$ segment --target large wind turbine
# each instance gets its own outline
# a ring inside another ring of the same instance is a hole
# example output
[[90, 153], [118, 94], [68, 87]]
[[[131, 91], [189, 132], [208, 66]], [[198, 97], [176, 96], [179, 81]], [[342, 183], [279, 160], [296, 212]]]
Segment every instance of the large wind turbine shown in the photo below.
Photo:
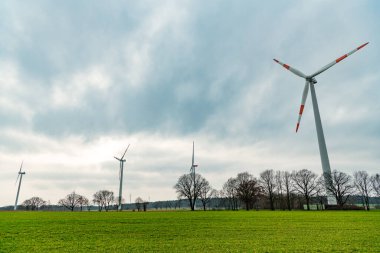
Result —
[[122, 157], [120, 158], [114, 156], [115, 160], [116, 158], [120, 163], [119, 180], [120, 182], [119, 188], [118, 205], [118, 210], [121, 211], [122, 205], [122, 192], [123, 174], [123, 166], [125, 161], [124, 157], [130, 145], [129, 143], [128, 146], [125, 151]]
[[[315, 77], [341, 61], [350, 55], [361, 49], [369, 43], [369, 41], [344, 55], [338, 58], [332, 62], [328, 64], [316, 72], [310, 75], [306, 75], [300, 71], [288, 65], [281, 62], [276, 59], [272, 59], [294, 74], [305, 79], [306, 81], [303, 92], [299, 114], [297, 123], [296, 128], [296, 132], [298, 131], [302, 115], [307, 97], [310, 86], [314, 114], [317, 134], [320, 154], [323, 172], [327, 184], [329, 178], [326, 178], [327, 175], [331, 175], [330, 165], [326, 145], [321, 121], [318, 106], [317, 99], [314, 86], [317, 82]], [[328, 204], [337, 204], [335, 199], [327, 190], [328, 198]]]
[[26, 173], [21, 171], [22, 169], [23, 163], [22, 161], [19, 172], [18, 173], [17, 179], [16, 180], [16, 184], [19, 179], [19, 183], [16, 197], [14, 208], [14, 210], [17, 210], [17, 206], [19, 194], [22, 181], [22, 176]]

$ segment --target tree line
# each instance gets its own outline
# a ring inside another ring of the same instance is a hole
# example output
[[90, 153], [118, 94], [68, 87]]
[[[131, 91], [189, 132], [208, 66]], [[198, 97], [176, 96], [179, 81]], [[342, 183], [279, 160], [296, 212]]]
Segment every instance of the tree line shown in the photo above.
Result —
[[[92, 202], [84, 196], [79, 194], [74, 191], [70, 193], [61, 199], [57, 202], [57, 206], [65, 208], [71, 211], [79, 210], [82, 211], [87, 209], [89, 211], [95, 207], [98, 211], [102, 211], [117, 210], [119, 197], [115, 197], [113, 192], [108, 190], [100, 190], [93, 194]], [[39, 197], [33, 197], [26, 200], [21, 204], [24, 206], [25, 210], [36, 211], [51, 204]], [[134, 204], [137, 211], [146, 211], [147, 209], [148, 201], [143, 200], [141, 197], [137, 197]], [[122, 203], [125, 201], [122, 199]]]
[[[57, 205], [67, 209], [71, 211], [78, 209], [81, 211], [85, 208], [89, 211], [91, 207], [91, 203], [89, 199], [84, 196], [77, 193], [73, 191], [58, 201]], [[104, 190], [100, 190], [93, 194], [92, 202], [97, 206], [99, 211], [105, 210], [106, 211], [112, 209], [116, 199], [112, 191]], [[38, 210], [42, 207], [47, 205], [46, 201], [39, 197], [33, 197], [26, 200], [22, 203], [26, 210]]]
[[187, 174], [182, 175], [174, 186], [179, 199], [183, 198], [187, 199], [191, 210], [195, 210], [195, 204], [199, 199], [202, 204], [204, 210], [206, 210], [206, 205], [215, 197], [224, 203], [219, 206], [224, 206], [228, 209], [237, 210], [242, 207], [247, 210], [261, 208], [291, 210], [296, 208], [303, 209], [303, 203], [308, 211], [312, 202], [319, 207], [324, 207], [327, 203], [327, 195], [331, 196], [335, 198], [337, 205], [333, 208], [342, 209], [348, 208], [348, 201], [356, 196], [360, 196], [364, 209], [370, 210], [370, 197], [380, 197], [380, 174], [375, 174], [371, 176], [365, 171], [355, 171], [352, 176], [342, 171], [335, 170], [330, 174], [319, 175], [307, 169], [297, 170], [290, 172], [270, 169], [263, 171], [258, 178], [247, 172], [240, 173], [235, 177], [231, 177], [223, 184], [223, 188], [219, 191], [212, 188], [207, 180], [199, 174], [193, 175]]

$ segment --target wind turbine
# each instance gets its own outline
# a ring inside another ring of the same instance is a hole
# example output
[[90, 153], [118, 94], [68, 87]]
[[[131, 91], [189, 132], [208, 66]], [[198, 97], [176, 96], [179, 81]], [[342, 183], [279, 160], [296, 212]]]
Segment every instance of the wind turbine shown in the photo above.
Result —
[[17, 183], [18, 179], [20, 179], [19, 182], [16, 198], [14, 208], [14, 210], [17, 210], [17, 206], [19, 194], [22, 181], [22, 176], [27, 173], [21, 171], [22, 169], [23, 163], [22, 161], [18, 174], [15, 184]]
[[[190, 169], [190, 173], [192, 173], [193, 181], [194, 185], [193, 186], [194, 197], [195, 195], [196, 188], [195, 181], [196, 183], [195, 177], [196, 173], [195, 175], [195, 168], [199, 166], [195, 164], [194, 161], [194, 142], [193, 140], [193, 145], [192, 160], [192, 164]], [[195, 207], [195, 201], [194, 203], [194, 209]]]
[[125, 161], [124, 157], [130, 145], [129, 143], [128, 146], [125, 151], [122, 157], [120, 158], [119, 158], [115, 156], [113, 157], [116, 159], [120, 162], [119, 179], [120, 183], [119, 187], [118, 206], [118, 210], [121, 211], [122, 205], [122, 191], [123, 173], [123, 166]]
[[[317, 99], [314, 86], [317, 82], [315, 77], [328, 69], [334, 65], [367, 45], [370, 42], [368, 42], [358, 47], [346, 54], [338, 58], [332, 62], [328, 64], [316, 72], [310, 75], [306, 75], [300, 71], [288, 65], [281, 62], [276, 59], [272, 59], [294, 74], [305, 79], [306, 81], [303, 92], [299, 114], [297, 123], [296, 128], [296, 132], [298, 131], [302, 115], [307, 97], [310, 86], [314, 115], [318, 140], [320, 155], [322, 165], [323, 173], [327, 184], [328, 180], [327, 176], [331, 175], [331, 171], [323, 130], [319, 111], [318, 106]], [[335, 205], [336, 201], [334, 197], [327, 191], [328, 203]]]

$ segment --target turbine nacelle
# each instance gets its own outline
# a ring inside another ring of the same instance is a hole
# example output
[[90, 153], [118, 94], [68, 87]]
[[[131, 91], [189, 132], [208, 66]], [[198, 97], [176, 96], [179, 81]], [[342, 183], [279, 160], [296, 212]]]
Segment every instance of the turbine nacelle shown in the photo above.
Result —
[[15, 184], [17, 183], [19, 178], [20, 178], [20, 175], [24, 175], [26, 173], [21, 171], [23, 166], [23, 160], [22, 162], [18, 173]]
[[313, 77], [309, 77], [305, 78], [307, 82], [314, 84], [318, 83], [317, 82], [317, 80]]
[[114, 156], [115, 159], [121, 162], [125, 162], [126, 160], [125, 159], [121, 159]]

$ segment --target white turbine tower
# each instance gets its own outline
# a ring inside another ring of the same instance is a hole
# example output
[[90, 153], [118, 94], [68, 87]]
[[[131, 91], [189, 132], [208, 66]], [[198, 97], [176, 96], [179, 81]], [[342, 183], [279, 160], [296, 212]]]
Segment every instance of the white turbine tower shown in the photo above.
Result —
[[193, 145], [192, 160], [192, 164], [190, 170], [190, 172], [192, 173], [194, 180], [195, 178], [195, 168], [199, 166], [195, 164], [194, 161], [194, 142], [193, 140]]
[[[192, 160], [192, 164], [190, 170], [191, 175], [192, 173], [193, 181], [193, 193], [195, 197], [196, 186], [195, 184], [196, 182], [195, 175], [196, 177], [195, 168], [199, 166], [195, 164], [194, 161], [194, 142], [193, 140], [193, 145]], [[194, 203], [194, 209], [195, 207], [195, 201]]]
[[195, 168], [199, 165], [195, 165], [194, 162], [194, 142], [193, 140], [193, 144], [192, 159], [192, 164], [190, 170], [191, 174], [192, 172], [194, 176], [195, 173]]
[[120, 162], [119, 179], [120, 183], [119, 188], [118, 205], [118, 210], [121, 211], [122, 205], [122, 192], [123, 174], [123, 166], [125, 161], [124, 157], [130, 145], [129, 143], [128, 146], [125, 151], [122, 157], [120, 158], [119, 158], [115, 156], [113, 157], [116, 159]]
[[17, 183], [18, 179], [19, 181], [19, 182], [16, 198], [14, 208], [14, 210], [17, 210], [17, 206], [19, 194], [22, 181], [22, 176], [26, 173], [21, 171], [22, 170], [23, 162], [22, 163], [20, 167], [20, 170], [19, 170], [17, 178], [15, 183]]
[[[334, 65], [362, 48], [370, 42], [367, 42], [344, 55], [338, 58], [334, 61], [328, 64], [316, 72], [310, 75], [306, 75], [300, 71], [294, 68], [275, 59], [272, 59], [282, 66], [296, 75], [305, 79], [306, 83], [304, 87], [301, 103], [297, 124], [296, 129], [296, 133], [299, 127], [307, 96], [310, 86], [314, 114], [317, 134], [320, 154], [321, 161], [322, 165], [323, 173], [325, 177], [325, 181], [328, 182], [328, 178], [326, 178], [327, 175], [331, 175], [331, 171], [323, 130], [319, 112], [315, 90], [314, 86], [317, 82], [315, 77], [328, 69]], [[328, 204], [336, 205], [336, 200], [331, 194], [327, 192]]]

